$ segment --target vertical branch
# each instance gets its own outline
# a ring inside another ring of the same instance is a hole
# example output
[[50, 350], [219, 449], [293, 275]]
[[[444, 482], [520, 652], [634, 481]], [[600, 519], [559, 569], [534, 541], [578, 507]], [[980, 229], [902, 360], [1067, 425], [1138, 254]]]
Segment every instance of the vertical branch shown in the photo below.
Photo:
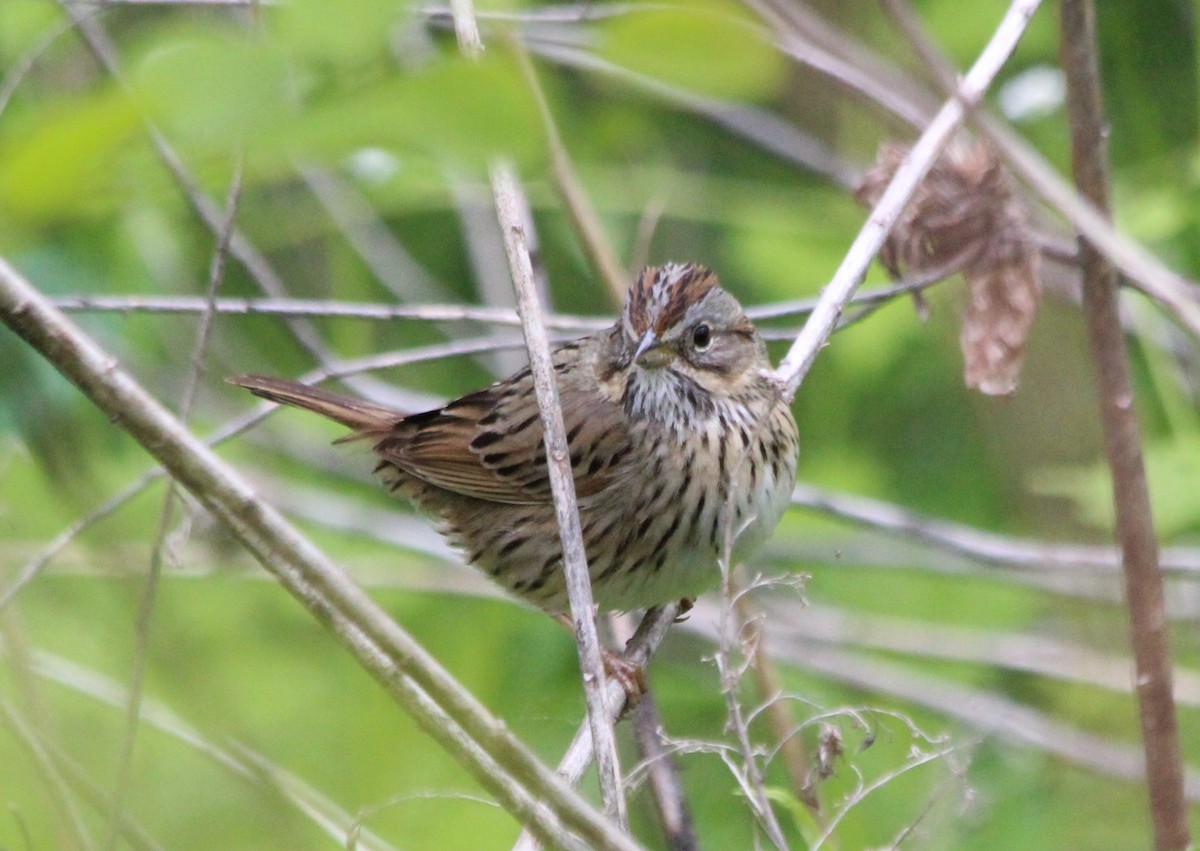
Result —
[[759, 696], [763, 702], [766, 719], [776, 739], [794, 793], [816, 819], [820, 819], [820, 803], [808, 770], [809, 759], [800, 736], [793, 734], [794, 722], [787, 703], [782, 698], [783, 688], [774, 659], [762, 641], [762, 616], [756, 611], [749, 597], [743, 593], [744, 586], [740, 578], [733, 590], [739, 617], [748, 626], [748, 643], [754, 650], [749, 662]]
[[[629, 712], [641, 765], [631, 770], [631, 775], [641, 769], [646, 778], [646, 784], [658, 816], [665, 843], [672, 851], [698, 851], [699, 846], [682, 776], [682, 770], [669, 743], [651, 681], [647, 679], [645, 691]], [[662, 616], [659, 609], [652, 608], [645, 615], [632, 635], [633, 619], [627, 615], [608, 617], [615, 641], [625, 648], [626, 656], [637, 651], [638, 645], [646, 643], [640, 639], [651, 636], [656, 620]], [[679, 603], [665, 607], [674, 611], [679, 608]], [[623, 701], [628, 705], [627, 695], [622, 694]], [[666, 626], [675, 620], [671, 617]]]
[[[563, 567], [581, 668], [587, 713], [605, 810], [625, 830], [627, 819], [612, 720], [607, 714], [605, 694], [607, 683], [601, 652], [592, 593], [576, 499], [569, 449], [552, 359], [539, 304], [513, 170], [508, 164], [494, 163], [491, 169], [491, 180], [530, 361], [546, 446], [547, 466], [563, 551]], [[478, 57], [484, 50], [471, 0], [453, 0], [451, 8], [459, 49], [470, 58]]]
[[450, 0], [450, 10], [458, 47], [463, 54], [470, 58], [476, 58], [481, 55], [484, 49], [475, 14], [472, 0]]
[[735, 735], [742, 760], [742, 767], [737, 779], [760, 825], [775, 848], [786, 851], [788, 844], [771, 804], [758, 754], [751, 740], [747, 715], [738, 696], [741, 681], [756, 651], [752, 643], [756, 636], [742, 616], [737, 601], [747, 592], [739, 587], [733, 577], [731, 563], [734, 535], [727, 520], [725, 534], [725, 551], [721, 561], [722, 582], [721, 587], [722, 604], [718, 624], [718, 648], [714, 655], [726, 704], [727, 726]]
[[682, 786], [682, 773], [673, 753], [667, 748], [662, 733], [662, 721], [653, 694], [647, 691], [633, 709], [634, 734], [644, 761], [654, 803], [659, 815], [667, 847], [674, 851], [699, 851], [700, 846], [689, 807]]
[[516, 183], [510, 167], [501, 163], [492, 167], [492, 180], [499, 219], [503, 228], [518, 306], [526, 338], [546, 448], [547, 464], [563, 552], [563, 566], [580, 661], [588, 717], [605, 809], [624, 827], [627, 820], [612, 722], [606, 714], [606, 678], [601, 653], [590, 581], [577, 506], [570, 455], [550, 349], [541, 316], [516, 196]]
[[539, 111], [551, 157], [552, 172], [570, 219], [592, 264], [605, 284], [613, 301], [619, 305], [623, 303], [628, 283], [628, 279], [604, 233], [602, 226], [579, 180], [534, 67], [524, 46], [514, 39], [513, 46], [523, 74], [533, 94]]
[[[1156, 849], [1181, 849], [1190, 845], [1173, 691], [1162, 575], [1159, 570], [1157, 541], [1151, 513], [1138, 420], [1132, 404], [1132, 391], [1117, 301], [1118, 277], [1115, 267], [1086, 238], [1080, 237], [1079, 248], [1083, 277], [1084, 305], [1097, 380], [1105, 444], [1113, 485], [1117, 536], [1120, 545], [1136, 672], [1135, 676]], [[1061, 59], [1066, 74], [1073, 171], [1079, 191], [1101, 211], [1109, 210], [1106, 139], [1096, 46], [1094, 10], [1090, 0], [1061, 0]]]

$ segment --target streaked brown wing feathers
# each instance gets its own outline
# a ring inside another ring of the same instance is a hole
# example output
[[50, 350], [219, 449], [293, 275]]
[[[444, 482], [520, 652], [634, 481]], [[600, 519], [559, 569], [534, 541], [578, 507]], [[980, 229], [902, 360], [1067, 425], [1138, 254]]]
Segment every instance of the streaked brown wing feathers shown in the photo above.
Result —
[[[542, 428], [531, 376], [525, 370], [509, 380], [461, 398], [442, 409], [410, 417], [397, 425], [392, 435], [380, 441], [374, 449], [383, 459], [426, 482], [466, 496], [503, 503], [532, 504], [548, 502], [552, 497], [546, 470]], [[620, 407], [602, 400], [595, 391], [596, 379], [580, 359], [573, 360], [572, 370], [556, 369], [577, 494], [584, 498], [606, 489], [623, 472], [628, 440]], [[555, 351], [555, 367], [577, 357], [574, 343]]]

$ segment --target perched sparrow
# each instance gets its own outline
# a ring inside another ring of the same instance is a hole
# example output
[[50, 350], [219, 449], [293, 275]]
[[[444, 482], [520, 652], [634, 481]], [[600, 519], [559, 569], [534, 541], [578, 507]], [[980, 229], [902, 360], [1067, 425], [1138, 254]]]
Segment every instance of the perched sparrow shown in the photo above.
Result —
[[[770, 534], [790, 500], [799, 446], [794, 418], [771, 380], [765, 346], [735, 299], [719, 287], [714, 273], [694, 264], [669, 264], [644, 270], [632, 285], [620, 320], [609, 329], [558, 347], [553, 354], [594, 597], [601, 610], [631, 610], [694, 596], [717, 584], [726, 535], [734, 536], [733, 556], [744, 557]], [[543, 432], [529, 368], [434, 411], [410, 415], [286, 380], [254, 376], [229, 379], [268, 400], [308, 409], [354, 429], [352, 437], [372, 441], [380, 475], [393, 491], [402, 490], [421, 508], [439, 517], [448, 538], [502, 586], [553, 614], [568, 611], [561, 547], [547, 471]]]

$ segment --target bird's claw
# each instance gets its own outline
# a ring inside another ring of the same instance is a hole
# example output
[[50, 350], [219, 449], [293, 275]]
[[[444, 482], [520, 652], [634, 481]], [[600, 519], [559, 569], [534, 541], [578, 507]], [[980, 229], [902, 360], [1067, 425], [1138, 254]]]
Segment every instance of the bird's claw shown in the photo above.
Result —
[[607, 676], [620, 684], [626, 695], [626, 709], [635, 705], [647, 689], [645, 667], [620, 654], [605, 648], [602, 652], [602, 658]]

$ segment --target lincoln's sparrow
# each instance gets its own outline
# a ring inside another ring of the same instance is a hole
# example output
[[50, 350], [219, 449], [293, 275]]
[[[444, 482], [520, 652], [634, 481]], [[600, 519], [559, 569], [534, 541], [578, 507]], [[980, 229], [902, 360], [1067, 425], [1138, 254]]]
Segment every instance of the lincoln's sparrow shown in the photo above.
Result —
[[[736, 536], [733, 553], [742, 557], [770, 533], [787, 505], [794, 481], [798, 442], [794, 418], [771, 380], [765, 346], [735, 299], [719, 287], [715, 275], [698, 265], [672, 264], [644, 270], [631, 288], [620, 320], [609, 329], [558, 347], [553, 356], [578, 497], [580, 518], [595, 599], [602, 610], [628, 610], [693, 596], [716, 584], [726, 534]], [[542, 427], [529, 368], [430, 412], [410, 415], [281, 379], [247, 376], [230, 379], [266, 399], [311, 410], [356, 430], [352, 438], [370, 439], [380, 460], [376, 469], [393, 491], [400, 490], [443, 521], [445, 534], [498, 583], [553, 614], [567, 611], [560, 542], [547, 472]]]

